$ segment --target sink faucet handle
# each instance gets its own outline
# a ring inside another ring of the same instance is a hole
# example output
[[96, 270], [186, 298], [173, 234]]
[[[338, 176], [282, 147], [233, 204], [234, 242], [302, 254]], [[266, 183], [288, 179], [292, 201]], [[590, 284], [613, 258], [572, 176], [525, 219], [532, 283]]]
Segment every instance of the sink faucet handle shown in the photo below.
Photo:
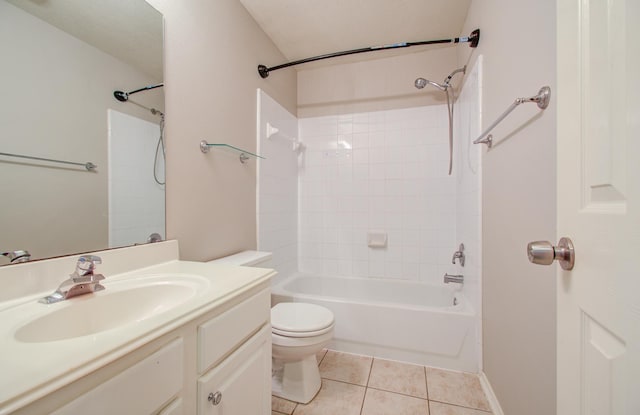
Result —
[[96, 267], [96, 264], [101, 264], [102, 262], [101, 257], [92, 255], [84, 255], [79, 257], [76, 265], [76, 269], [73, 276], [83, 276], [92, 275]]

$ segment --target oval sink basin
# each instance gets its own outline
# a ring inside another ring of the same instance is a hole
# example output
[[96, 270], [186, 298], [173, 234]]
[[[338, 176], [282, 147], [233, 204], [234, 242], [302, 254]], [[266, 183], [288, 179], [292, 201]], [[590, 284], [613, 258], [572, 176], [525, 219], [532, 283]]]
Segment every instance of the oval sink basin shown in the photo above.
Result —
[[96, 294], [86, 294], [49, 306], [53, 310], [21, 326], [15, 333], [16, 340], [29, 343], [49, 342], [91, 335], [143, 321], [172, 309], [195, 296], [206, 281], [200, 278], [176, 277], [169, 280], [144, 278], [140, 281], [114, 282], [112, 291], [106, 279], [105, 284], [106, 290]]

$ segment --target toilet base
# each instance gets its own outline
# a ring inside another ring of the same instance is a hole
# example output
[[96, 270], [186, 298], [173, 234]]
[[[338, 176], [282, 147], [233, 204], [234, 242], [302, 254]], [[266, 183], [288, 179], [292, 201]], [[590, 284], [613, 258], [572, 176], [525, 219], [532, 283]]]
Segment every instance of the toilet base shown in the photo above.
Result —
[[273, 359], [272, 384], [272, 395], [280, 397], [292, 401], [305, 404], [309, 402], [315, 397], [321, 386], [321, 380], [315, 353], [299, 361], [285, 363], [278, 359]]

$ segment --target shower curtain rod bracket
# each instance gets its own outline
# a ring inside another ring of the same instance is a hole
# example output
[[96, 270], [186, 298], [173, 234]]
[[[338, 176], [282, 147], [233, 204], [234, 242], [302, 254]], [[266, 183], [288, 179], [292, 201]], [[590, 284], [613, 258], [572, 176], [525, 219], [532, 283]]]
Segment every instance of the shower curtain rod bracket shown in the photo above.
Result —
[[549, 104], [551, 92], [550, 88], [547, 86], [543, 86], [539, 91], [537, 96], [535, 98], [535, 102], [536, 102], [539, 109], [543, 109], [543, 110], [547, 108]]
[[471, 32], [471, 33], [469, 37], [470, 47], [473, 48], [477, 48], [478, 44], [479, 44], [480, 34], [480, 29], [476, 29]]
[[404, 48], [413, 46], [437, 44], [456, 43], [469, 43], [471, 48], [475, 48], [478, 46], [480, 37], [480, 29], [474, 29], [468, 37], [459, 37], [448, 39], [433, 40], [412, 42], [403, 42], [385, 45], [375, 46], [344, 51], [326, 54], [302, 59], [275, 66], [271, 67], [262, 64], [258, 65], [258, 72], [261, 78], [266, 79], [272, 71], [310, 62], [337, 57], [349, 55], [391, 49]]

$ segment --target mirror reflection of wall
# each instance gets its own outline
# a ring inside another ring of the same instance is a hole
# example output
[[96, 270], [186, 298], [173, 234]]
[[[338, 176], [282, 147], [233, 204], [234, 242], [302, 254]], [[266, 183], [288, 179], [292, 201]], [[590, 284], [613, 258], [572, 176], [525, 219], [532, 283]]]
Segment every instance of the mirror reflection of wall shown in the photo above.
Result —
[[164, 239], [165, 232], [164, 151], [163, 139], [158, 125], [114, 110], [109, 111], [109, 246], [123, 246], [143, 242], [153, 233], [157, 233]]
[[[4, 156], [0, 157], [0, 250], [28, 250], [34, 259], [77, 253], [134, 243], [145, 243], [148, 235], [141, 236], [139, 240], [123, 240], [109, 236], [110, 220], [118, 213], [109, 209], [109, 161], [108, 157], [109, 109], [116, 110], [154, 127], [153, 139], [142, 138], [129, 149], [129, 156], [141, 159], [141, 165], [153, 164], [161, 117], [150, 113], [149, 108], [164, 111], [163, 90], [159, 88], [131, 96], [129, 102], [118, 102], [113, 95], [114, 90], [128, 91], [162, 82], [162, 58], [143, 59], [142, 63], [128, 60], [126, 56], [137, 56], [133, 46], [162, 51], [162, 15], [142, 0], [72, 0], [62, 2], [79, 13], [74, 24], [69, 11], [56, 11], [56, 3], [27, 0], [0, 0], [0, 52], [3, 62], [0, 68], [0, 152], [85, 163], [90, 161], [98, 166], [94, 172], [81, 167]], [[162, 205], [157, 231], [164, 238], [164, 187], [155, 183], [152, 169], [148, 168], [147, 180], [161, 193], [160, 202], [157, 196], [152, 205]], [[82, 40], [60, 29], [70, 22], [74, 30], [84, 31]], [[134, 217], [132, 212], [128, 212], [130, 221], [136, 223], [143, 219]], [[102, 10], [106, 5], [121, 9], [116, 12]], [[121, 39], [107, 39], [112, 33], [118, 33]], [[144, 193], [134, 187], [128, 194]], [[121, 30], [115, 26], [115, 20], [126, 27]], [[0, 266], [9, 262], [4, 257], [0, 257]], [[134, 148], [139, 148], [144, 154], [134, 154]], [[102, 30], [103, 34], [97, 36], [94, 29]], [[159, 43], [152, 48], [147, 41]], [[125, 44], [119, 47], [123, 34]], [[143, 30], [137, 38], [135, 30]], [[69, 21], [60, 23], [60, 16]], [[142, 11], [145, 15], [130, 15]], [[163, 163], [160, 175], [164, 177]]]

